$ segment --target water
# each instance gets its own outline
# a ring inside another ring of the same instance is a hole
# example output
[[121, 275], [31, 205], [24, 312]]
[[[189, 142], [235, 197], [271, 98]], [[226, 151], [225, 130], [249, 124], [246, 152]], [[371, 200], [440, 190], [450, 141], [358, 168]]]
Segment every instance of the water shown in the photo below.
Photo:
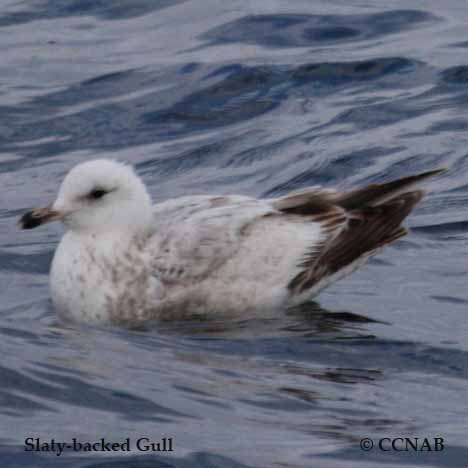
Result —
[[[468, 365], [467, 215], [468, 43], [468, 3], [457, 1], [309, 1], [186, 1], [124, 0], [118, 1], [3, 0], [0, 15], [0, 179], [2, 190], [0, 234], [0, 327], [2, 354], [0, 369], [0, 465], [11, 467], [237, 467], [257, 467], [466, 466], [468, 451], [467, 369]], [[315, 302], [281, 316], [230, 322], [173, 323], [146, 332], [64, 326], [57, 320], [49, 300], [48, 273], [50, 260], [62, 230], [59, 225], [22, 233], [14, 223], [24, 210], [50, 202], [64, 173], [75, 164], [99, 156], [134, 162], [156, 200], [209, 192], [270, 196], [313, 184], [349, 187], [445, 166], [450, 170], [426, 185], [431, 191], [408, 221], [413, 233], [387, 248], [359, 272], [322, 293]], [[61, 441], [111, 441], [174, 438], [174, 453], [33, 453], [24, 450], [27, 437]], [[361, 451], [358, 444], [362, 437], [443, 437], [446, 449], [442, 452]]]

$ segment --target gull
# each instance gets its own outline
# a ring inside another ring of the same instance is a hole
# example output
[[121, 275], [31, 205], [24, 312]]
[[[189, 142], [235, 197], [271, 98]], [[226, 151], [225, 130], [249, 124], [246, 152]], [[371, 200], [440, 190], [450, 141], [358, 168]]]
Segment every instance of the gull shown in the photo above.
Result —
[[332, 283], [351, 273], [382, 247], [405, 235], [407, 231], [401, 224], [425, 193], [414, 185], [442, 171], [434, 170], [388, 182], [342, 191], [313, 186], [276, 198], [260, 199], [239, 195], [208, 195], [186, 196], [153, 205], [146, 186], [131, 166], [113, 160], [99, 159], [81, 163], [71, 169], [62, 182], [56, 200], [48, 206], [24, 213], [19, 222], [22, 229], [30, 229], [58, 219], [67, 227], [51, 264], [50, 283], [52, 301], [59, 316], [68, 321], [137, 326], [153, 321], [178, 319], [207, 314], [259, 314], [263, 311], [294, 306], [305, 302]]

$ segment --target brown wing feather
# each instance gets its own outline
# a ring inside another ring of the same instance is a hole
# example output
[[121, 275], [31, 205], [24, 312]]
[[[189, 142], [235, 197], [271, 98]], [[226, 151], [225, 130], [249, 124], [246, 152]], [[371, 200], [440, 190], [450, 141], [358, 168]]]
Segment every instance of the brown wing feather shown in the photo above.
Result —
[[403, 236], [408, 232], [400, 225], [422, 197], [424, 192], [420, 190], [410, 191], [412, 186], [432, 176], [441, 173], [444, 169], [437, 169], [385, 183], [375, 184], [345, 192], [339, 192], [318, 187], [312, 187], [293, 193], [272, 201], [273, 207], [284, 213], [306, 217], [312, 221], [321, 223], [325, 234], [325, 239], [306, 254], [300, 266], [303, 270], [290, 281], [288, 288], [295, 293], [300, 293], [312, 287], [325, 277], [333, 274], [358, 260], [369, 256], [379, 248]]
[[335, 273], [356, 261], [361, 257], [371, 255], [374, 251], [406, 234], [406, 230], [401, 227], [401, 223], [423, 196], [424, 191], [413, 191], [398, 196], [385, 203], [374, 207], [370, 206], [348, 212], [345, 220], [338, 224], [330, 223], [330, 227], [335, 235], [330, 236], [329, 240], [307, 254], [301, 266], [305, 269], [294, 277], [288, 285], [289, 289], [295, 293], [300, 293], [312, 287], [325, 277]]
[[380, 184], [372, 184], [365, 187], [356, 189], [342, 193], [337, 193], [334, 202], [347, 210], [354, 210], [369, 205], [374, 206], [380, 204], [393, 198], [397, 195], [403, 192], [407, 192], [415, 185], [426, 179], [441, 173], [446, 169], [437, 169]]

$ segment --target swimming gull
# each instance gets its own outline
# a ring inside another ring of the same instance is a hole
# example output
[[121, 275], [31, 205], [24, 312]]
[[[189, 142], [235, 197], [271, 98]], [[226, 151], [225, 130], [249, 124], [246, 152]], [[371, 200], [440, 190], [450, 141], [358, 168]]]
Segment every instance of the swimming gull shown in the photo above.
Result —
[[393, 181], [345, 191], [311, 187], [277, 198], [259, 199], [239, 195], [187, 196], [153, 205], [145, 185], [130, 166], [111, 160], [102, 159], [85, 162], [74, 167], [63, 180], [56, 201], [50, 205], [24, 214], [20, 221], [22, 228], [29, 229], [54, 220], [62, 221], [67, 229], [54, 255], [50, 277], [52, 300], [59, 315], [68, 320], [136, 326], [153, 320], [180, 319], [192, 314], [257, 313], [263, 310], [293, 306], [306, 301], [331, 283], [352, 272], [381, 247], [405, 235], [407, 231], [400, 225], [425, 192], [412, 186], [441, 171], [435, 170]]

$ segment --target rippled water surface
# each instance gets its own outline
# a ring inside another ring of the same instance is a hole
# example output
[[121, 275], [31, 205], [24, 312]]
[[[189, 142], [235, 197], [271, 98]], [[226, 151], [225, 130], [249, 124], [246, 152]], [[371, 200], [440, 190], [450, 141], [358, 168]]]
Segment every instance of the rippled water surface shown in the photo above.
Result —
[[[3, 193], [0, 208], [0, 344], [0, 465], [7, 467], [201, 467], [258, 467], [467, 466], [468, 452], [468, 319], [467, 184], [468, 124], [468, 2], [428, 1], [196, 0], [3, 0], [0, 11], [0, 181]], [[378, 254], [365, 268], [325, 291], [312, 303], [278, 317], [248, 318], [241, 322], [214, 321], [166, 324], [150, 332], [63, 326], [56, 318], [49, 299], [48, 266], [62, 231], [59, 225], [21, 233], [15, 224], [20, 212], [51, 201], [64, 173], [74, 164], [100, 156], [133, 162], [156, 200], [198, 193], [238, 193], [268, 197], [313, 184], [351, 187], [446, 165], [448, 171], [426, 185], [430, 192], [408, 221], [413, 232]], [[83, 453], [28, 453], [23, 450], [26, 437], [39, 437], [44, 441], [84, 441], [173, 437], [173, 453]], [[446, 449], [442, 452], [364, 452], [358, 447], [362, 437], [443, 437]]]

